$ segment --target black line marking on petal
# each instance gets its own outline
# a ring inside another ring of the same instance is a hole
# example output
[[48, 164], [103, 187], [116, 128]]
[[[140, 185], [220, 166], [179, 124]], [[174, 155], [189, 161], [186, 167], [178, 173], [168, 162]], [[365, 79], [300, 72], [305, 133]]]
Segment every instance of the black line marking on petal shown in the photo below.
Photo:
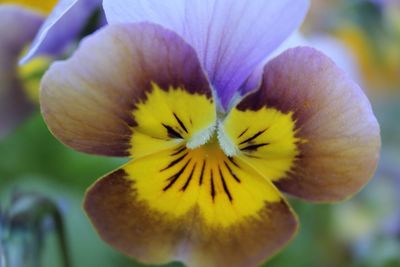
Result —
[[191, 180], [192, 180], [193, 175], [196, 167], [196, 162], [193, 166], [192, 170], [184, 185], [181, 189], [181, 191], [185, 191], [189, 185]]
[[173, 180], [175, 177], [175, 176], [179, 174], [179, 175], [183, 173], [184, 170], [188, 165], [191, 161], [191, 160], [190, 158], [178, 172], [167, 179], [167, 181]]
[[158, 140], [168, 140], [168, 138], [159, 137], [153, 136], [149, 136], [152, 138]]
[[211, 178], [210, 177], [211, 191], [211, 195], [213, 202], [214, 202], [216, 194], [215, 189], [214, 181], [213, 172], [211, 168], [210, 172]]
[[188, 152], [185, 153], [185, 154], [173, 161], [169, 163], [169, 165], [164, 168], [159, 171], [162, 172], [172, 167], [177, 164], [185, 158], [188, 154]]
[[262, 147], [269, 145], [269, 143], [262, 143], [258, 144], [250, 145], [240, 149], [240, 150], [245, 151], [255, 151], [259, 148]]
[[243, 136], [249, 129], [250, 128], [246, 128], [238, 137], [239, 138]]
[[174, 116], [177, 121], [183, 130], [187, 133], [188, 133], [188, 131], [184, 124], [180, 119], [174, 112], [173, 114]]
[[223, 185], [224, 190], [228, 197], [231, 203], [233, 200], [232, 196], [229, 190], [224, 177], [222, 173], [222, 171], [220, 167], [221, 166], [218, 166], [219, 172], [220, 177]]
[[206, 164], [206, 162], [204, 159], [202, 167], [199, 181], [199, 185], [202, 185], [204, 173]]
[[231, 176], [239, 183], [241, 183], [241, 180], [240, 180], [229, 166], [227, 162], [224, 161], [224, 163]]
[[189, 159], [185, 165], [175, 174], [174, 175], [167, 179], [167, 181], [170, 181], [168, 185], [163, 188], [163, 191], [165, 191], [169, 189], [178, 179], [180, 177], [187, 167], [191, 160]]
[[238, 144], [241, 145], [247, 143], [255, 139], [259, 136], [263, 134], [267, 129], [265, 129], [263, 130], [258, 132], [249, 138], [245, 140]]
[[234, 165], [239, 168], [240, 168], [238, 164], [235, 162], [233, 157], [228, 157], [228, 160]]
[[256, 159], [260, 159], [262, 158], [249, 153], [244, 153], [245, 156]]
[[168, 134], [169, 137], [172, 138], [178, 138], [183, 139], [183, 138], [180, 133], [179, 133], [176, 131], [170, 126], [163, 124], [161, 125], [167, 130]]
[[179, 154], [185, 150], [187, 148], [184, 146], [169, 156], [175, 156]]

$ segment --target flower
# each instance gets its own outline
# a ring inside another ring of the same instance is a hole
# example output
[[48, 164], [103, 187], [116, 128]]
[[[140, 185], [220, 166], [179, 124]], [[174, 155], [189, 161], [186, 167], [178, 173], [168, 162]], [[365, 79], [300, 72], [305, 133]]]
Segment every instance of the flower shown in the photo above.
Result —
[[[56, 1], [11, 0], [13, 1], [0, 1], [0, 18], [1, 22], [0, 29], [1, 36], [0, 45], [0, 117], [0, 140], [4, 137], [30, 114], [37, 100], [40, 78], [54, 57], [64, 51], [65, 47], [78, 35], [87, 19], [95, 7], [92, 0], [79, 1], [79, 3], [63, 0], [56, 5]], [[22, 61], [27, 64], [18, 66], [18, 62], [25, 49], [33, 40], [37, 36], [31, 49]], [[67, 6], [71, 10], [64, 10]], [[63, 15], [61, 19], [60, 11]]]
[[308, 35], [324, 32], [330, 35], [349, 50], [352, 54], [360, 74], [361, 81], [365, 88], [369, 92], [371, 97], [375, 98], [378, 95], [383, 95], [390, 96], [397, 92], [400, 84], [400, 77], [399, 73], [400, 65], [400, 50], [398, 49], [400, 37], [400, 2], [396, 0], [366, 0], [364, 1], [314, 1], [305, 24], [309, 26], [305, 28]]
[[[42, 23], [43, 19], [40, 15], [34, 12], [13, 6], [0, 5], [0, 31], [1, 35], [0, 42], [0, 139], [5, 136], [8, 132], [22, 121], [32, 110], [32, 104], [28, 99], [24, 90], [24, 82], [19, 77], [17, 66], [18, 58], [27, 43], [32, 39]], [[29, 74], [26, 70], [24, 74]], [[29, 81], [35, 80], [34, 78]]]
[[[21, 59], [21, 63], [25, 63], [38, 55], [49, 54], [53, 55], [61, 53], [69, 43], [77, 37], [90, 16], [94, 11], [94, 10], [100, 6], [100, 0], [59, 0], [57, 4], [45, 21], [39, 30], [27, 54]], [[25, 2], [33, 2], [29, 0]]]
[[131, 161], [97, 181], [87, 192], [84, 207], [97, 231], [104, 240], [127, 255], [153, 265], [178, 260], [190, 266], [253, 266], [272, 256], [292, 238], [297, 229], [297, 219], [282, 192], [314, 202], [328, 202], [346, 199], [366, 184], [375, 171], [380, 147], [379, 127], [368, 100], [360, 88], [352, 81], [326, 56], [311, 48], [301, 47], [288, 50], [266, 64], [258, 86], [247, 93], [242, 86], [255, 69], [300, 23], [307, 9], [307, 1], [265, 1], [245, 0], [191, 1], [189, 6], [187, 1], [106, 1], [104, 7], [110, 25], [85, 39], [74, 55], [66, 61], [53, 64], [42, 80], [41, 101], [42, 113], [51, 132], [66, 145], [83, 152], [109, 156], [129, 156]]

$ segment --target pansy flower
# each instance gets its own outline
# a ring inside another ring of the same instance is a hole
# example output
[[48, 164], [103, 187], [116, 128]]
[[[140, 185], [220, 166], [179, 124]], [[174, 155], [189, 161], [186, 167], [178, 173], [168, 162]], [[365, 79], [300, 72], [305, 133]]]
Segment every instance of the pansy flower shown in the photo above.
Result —
[[[37, 33], [28, 52], [24, 56], [21, 60], [21, 63], [25, 63], [39, 55], [52, 55], [61, 53], [81, 32], [87, 21], [94, 11], [100, 6], [101, 0], [59, 0], [56, 5], [52, 10]], [[43, 0], [39, 1], [25, 0], [12, 0], [16, 2], [26, 2], [30, 4], [34, 3], [37, 5], [45, 5], [50, 1]]]
[[[54, 0], [49, 1], [15, 0], [0, 0], [0, 117], [0, 138], [5, 136], [25, 118], [33, 110], [34, 104], [37, 102], [40, 78], [48, 67], [52, 59], [64, 51], [66, 47], [77, 37], [99, 1], [93, 0], [83, 0], [79, 1], [63, 0], [58, 2]], [[26, 54], [26, 48], [33, 42], [31, 49]], [[17, 65], [24, 54], [22, 61], [25, 64]]]
[[[32, 40], [43, 21], [43, 17], [37, 12], [15, 6], [5, 5], [0, 5], [0, 99], [0, 139], [8, 134], [10, 130], [20, 123], [31, 111], [33, 106], [26, 93], [25, 88], [30, 87], [30, 85], [36, 83], [37, 87], [36, 91], [38, 91], [39, 83], [30, 67], [26, 68], [18, 68], [17, 63], [20, 55], [23, 51], [25, 46]], [[47, 60], [40, 60], [33, 63], [36, 70], [45, 64]]]
[[359, 190], [373, 174], [376, 166], [380, 144], [379, 128], [368, 100], [360, 88], [327, 57], [312, 48], [301, 47], [288, 50], [267, 63], [257, 86], [245, 93], [243, 86], [256, 68], [300, 23], [307, 9], [307, 1], [222, 0], [164, 1], [104, 1], [106, 14], [111, 25], [86, 38], [71, 59], [53, 64], [42, 81], [41, 104], [43, 115], [52, 133], [65, 144], [79, 151], [99, 155], [129, 157], [129, 162], [97, 181], [87, 192], [84, 207], [97, 231], [104, 240], [123, 253], [146, 263], [161, 264], [176, 260], [191, 266], [254, 266], [273, 255], [291, 239], [297, 230], [297, 219], [283, 193], [311, 201], [326, 202], [344, 200]]

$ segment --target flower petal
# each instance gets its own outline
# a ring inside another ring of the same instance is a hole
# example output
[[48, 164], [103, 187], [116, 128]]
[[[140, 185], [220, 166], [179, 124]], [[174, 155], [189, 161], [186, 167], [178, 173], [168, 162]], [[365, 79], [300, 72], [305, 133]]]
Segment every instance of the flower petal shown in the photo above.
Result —
[[265, 177], [271, 181], [275, 181], [281, 178], [292, 168], [296, 158], [300, 153], [297, 144], [303, 141], [296, 136], [296, 123], [293, 117], [293, 113], [284, 113], [274, 108], [261, 108], [257, 110], [244, 110], [232, 109], [222, 125], [219, 129], [219, 141], [226, 154], [237, 157], [246, 162], [258, 170]]
[[18, 58], [23, 49], [33, 38], [37, 30], [40, 26], [43, 20], [39, 15], [21, 8], [10, 6], [0, 6], [0, 93], [0, 138], [4, 136], [14, 127], [29, 114], [32, 109], [32, 105], [27, 99], [22, 88], [21, 81], [18, 80], [17, 65]]
[[70, 42], [79, 34], [89, 17], [96, 8], [100, 6], [102, 0], [60, 0], [52, 12], [48, 17], [40, 29], [33, 42], [29, 51], [21, 60], [22, 65], [36, 56], [44, 54], [49, 55], [57, 54], [61, 52], [69, 42]]
[[[130, 256], [151, 264], [160, 264], [176, 260], [182, 261], [189, 266], [207, 267], [228, 266], [254, 266], [269, 257], [289, 241], [295, 232], [297, 225], [296, 218], [288, 205], [274, 186], [240, 161], [230, 161], [217, 146], [200, 147], [194, 150], [184, 150], [179, 146], [167, 151], [132, 161], [120, 169], [99, 180], [87, 193], [84, 205], [85, 209], [101, 237], [115, 248]], [[235, 173], [237, 181], [230, 173]]]
[[291, 1], [287, 0], [276, 1], [254, 0], [195, 0], [191, 1], [181, 0], [164, 1], [150, 0], [104, 0], [104, 8], [109, 23], [149, 21], [157, 23], [175, 31], [194, 47], [199, 56], [201, 62], [206, 70], [213, 85], [216, 89], [223, 107], [227, 107], [232, 97], [258, 64], [301, 24], [308, 7], [308, 0]]
[[147, 24], [127, 24], [110, 26], [88, 37], [70, 60], [52, 65], [42, 81], [41, 104], [44, 117], [52, 132], [64, 143], [80, 151], [104, 155], [125, 156], [129, 155], [137, 157], [170, 147], [184, 141], [190, 142], [192, 138], [215, 122], [216, 114], [210, 88], [193, 49], [174, 33], [155, 25]]
[[[238, 112], [258, 112], [266, 108], [275, 110], [291, 116], [295, 122], [295, 141], [297, 149], [296, 159], [287, 172], [280, 177], [275, 177], [276, 186], [281, 189], [293, 195], [312, 201], [328, 201], [341, 200], [348, 197], [358, 191], [373, 175], [377, 165], [380, 146], [380, 138], [379, 127], [368, 100], [360, 88], [345, 75], [331, 60], [321, 53], [311, 48], [297, 48], [288, 50], [266, 65], [264, 72], [263, 80], [260, 88], [243, 99], [234, 110]], [[251, 164], [263, 174], [263, 167], [268, 166], [268, 160], [263, 164]], [[284, 134], [279, 138], [286, 139], [293, 136]]]

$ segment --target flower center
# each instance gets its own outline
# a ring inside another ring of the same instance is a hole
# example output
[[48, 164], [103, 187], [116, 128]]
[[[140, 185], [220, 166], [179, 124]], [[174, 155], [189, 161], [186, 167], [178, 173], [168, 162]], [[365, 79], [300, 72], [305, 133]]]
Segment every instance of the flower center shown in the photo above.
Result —
[[210, 142], [194, 149], [189, 149], [183, 144], [167, 150], [145, 157], [137, 159], [126, 165], [124, 169], [128, 177], [132, 177], [136, 181], [132, 185], [133, 191], [137, 194], [137, 198], [154, 210], [166, 215], [173, 220], [192, 212], [194, 217], [198, 220], [204, 220], [210, 224], [227, 227], [255, 214], [264, 207], [266, 202], [275, 202], [280, 201], [280, 196], [276, 189], [269, 185], [267, 180], [238, 158], [227, 157], [220, 147], [215, 138]]
[[256, 213], [263, 208], [266, 202], [275, 202], [280, 200], [280, 195], [271, 182], [281, 179], [290, 170], [299, 151], [296, 144], [302, 141], [296, 138], [295, 123], [291, 113], [285, 114], [273, 108], [264, 108], [252, 111], [244, 111], [233, 108], [225, 118], [217, 118], [214, 101], [203, 95], [190, 93], [183, 88], [173, 88], [163, 89], [154, 84], [152, 90], [147, 93], [144, 100], [137, 104], [133, 112], [134, 125], [132, 129], [131, 154], [135, 159], [123, 169], [135, 182], [132, 186], [139, 199], [151, 206], [153, 210], [175, 217], [181, 216], [189, 212], [200, 212], [202, 218], [210, 223], [227, 226]]
[[[179, 163], [183, 163], [181, 168], [179, 168], [165, 181], [169, 181], [163, 189], [164, 192], [170, 189], [176, 184], [180, 184], [179, 186], [181, 191], [185, 191], [189, 186], [192, 181], [200, 186], [208, 184], [210, 196], [214, 202], [217, 194], [225, 194], [229, 201], [233, 202], [233, 197], [227, 184], [234, 181], [240, 183], [241, 180], [235, 172], [234, 169], [239, 167], [233, 158], [227, 157], [220, 148], [215, 138], [214, 139], [201, 147], [194, 149], [187, 149], [184, 147], [179, 147], [175, 152], [171, 154], [171, 162], [164, 168], [159, 171], [164, 173]], [[182, 175], [185, 173], [190, 175]], [[181, 182], [177, 180], [182, 179]], [[197, 169], [201, 171], [196, 171]]]

